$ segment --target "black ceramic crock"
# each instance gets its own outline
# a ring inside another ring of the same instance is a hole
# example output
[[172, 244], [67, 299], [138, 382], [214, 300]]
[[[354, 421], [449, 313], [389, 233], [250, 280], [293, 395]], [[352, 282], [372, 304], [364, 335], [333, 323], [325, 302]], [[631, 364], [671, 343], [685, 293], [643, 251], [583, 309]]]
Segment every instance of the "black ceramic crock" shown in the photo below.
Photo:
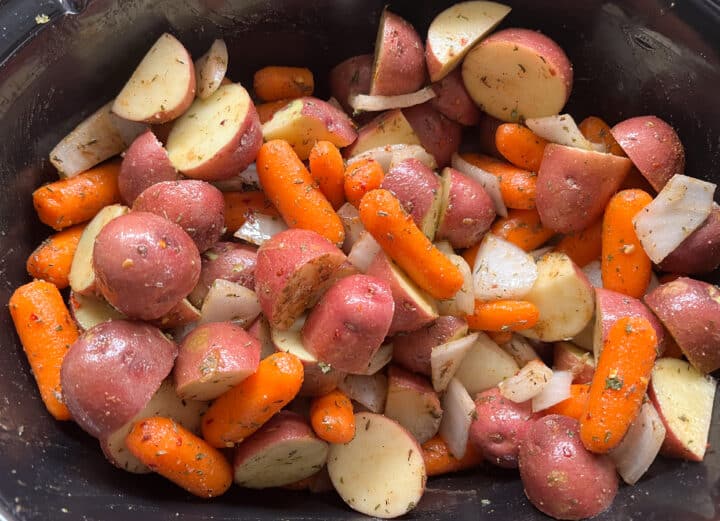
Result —
[[[233, 488], [227, 495], [211, 502], [194, 498], [157, 476], [126, 474], [104, 460], [96, 442], [71, 423], [57, 423], [44, 411], [5, 305], [13, 289], [28, 280], [24, 267], [26, 256], [51, 231], [38, 222], [29, 197], [34, 187], [55, 177], [46, 157], [54, 144], [88, 114], [115, 95], [145, 51], [164, 30], [174, 33], [194, 55], [204, 52], [214, 37], [224, 37], [231, 55], [229, 77], [247, 84], [254, 70], [268, 64], [311, 65], [319, 81], [319, 95], [328, 94], [323, 78], [330, 66], [349, 56], [372, 51], [379, 14], [385, 0], [0, 0], [0, 304], [0, 490], [0, 519], [15, 520], [251, 520], [316, 520], [365, 519], [345, 506], [335, 495], [310, 495], [282, 490], [250, 491]], [[598, 114], [611, 123], [633, 115], [655, 114], [669, 121], [678, 131], [686, 148], [688, 174], [719, 183], [720, 177], [720, 7], [712, 0], [506, 0], [514, 9], [503, 25], [538, 28], [560, 43], [575, 65], [575, 85], [567, 110], [577, 118]], [[716, 401], [709, 451], [702, 465], [659, 459], [636, 487], [622, 487], [611, 509], [597, 520], [720, 521], [720, 399]], [[407, 518], [434, 520], [532, 520], [545, 518], [526, 501], [516, 474], [486, 467], [480, 471], [431, 480], [423, 500]], [[452, 1], [390, 0], [390, 8], [409, 19], [423, 35], [433, 17]], [[718, 272], [707, 279], [720, 283]]]

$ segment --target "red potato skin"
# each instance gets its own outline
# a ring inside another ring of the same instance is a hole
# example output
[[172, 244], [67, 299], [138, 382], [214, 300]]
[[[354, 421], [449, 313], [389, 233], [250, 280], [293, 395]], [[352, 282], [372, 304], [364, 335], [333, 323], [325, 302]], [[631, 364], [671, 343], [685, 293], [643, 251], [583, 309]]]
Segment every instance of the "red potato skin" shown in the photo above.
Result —
[[595, 367], [591, 360], [591, 353], [584, 351], [578, 353], [579, 348], [568, 342], [555, 342], [553, 350], [553, 369], [558, 370], [569, 370], [574, 374], [572, 384], [581, 384], [590, 383], [595, 371]]
[[657, 316], [666, 328], [690, 363], [699, 371], [706, 374], [720, 368], [720, 296], [720, 289], [708, 283], [684, 277], [661, 285], [644, 297], [646, 304]]
[[[401, 125], [396, 121], [398, 120], [409, 125], [401, 109], [392, 109], [379, 114], [359, 128], [357, 132], [357, 138], [354, 143], [344, 150], [344, 157], [350, 157], [374, 147], [366, 144], [369, 139], [374, 140], [375, 135], [379, 133], [383, 135], [383, 140], [375, 146], [385, 146], [391, 144], [405, 144], [412, 139], [403, 135], [402, 139], [396, 135]], [[418, 143], [420, 139], [417, 135], [415, 130], [412, 131]]]
[[169, 340], [156, 328], [147, 324], [122, 320], [114, 320], [99, 324], [83, 333], [67, 352], [61, 368], [61, 382], [65, 402], [78, 425], [94, 437], [101, 438], [110, 434], [125, 424], [144, 407], [171, 371], [177, 354], [177, 346]]
[[124, 154], [118, 176], [118, 186], [122, 200], [126, 205], [131, 206], [137, 197], [146, 189], [156, 183], [164, 181], [173, 181], [182, 178], [172, 165], [162, 144], [151, 130], [147, 130], [135, 139]]
[[393, 337], [393, 361], [411, 371], [428, 376], [432, 375], [431, 364], [431, 353], [433, 348], [463, 336], [467, 333], [468, 327], [466, 319], [454, 316], [440, 316], [433, 323], [411, 332]]
[[[439, 427], [443, 409], [439, 398], [428, 379], [420, 375], [415, 374], [397, 366], [391, 365], [388, 370], [388, 391], [386, 401], [386, 405], [391, 400], [391, 396], [395, 393], [411, 392], [422, 398], [422, 402], [425, 408], [422, 412], [428, 414], [431, 418], [425, 418], [431, 422], [433, 429]], [[405, 404], [396, 398], [396, 405], [399, 403]], [[385, 411], [387, 415], [388, 410], [386, 406]]]
[[385, 175], [380, 188], [390, 190], [398, 199], [405, 210], [412, 218], [419, 228], [424, 229], [425, 219], [433, 217], [428, 215], [432, 208], [436, 198], [440, 197], [442, 189], [440, 179], [433, 171], [416, 158], [408, 158], [393, 166]]
[[154, 184], [142, 192], [136, 199], [133, 205], [133, 210], [151, 212], [167, 219], [183, 228], [196, 244], [199, 252], [203, 252], [208, 249], [220, 239], [224, 226], [224, 200], [222, 194], [218, 189], [206, 182], [197, 180], [182, 180], [180, 181], [166, 181]]
[[249, 289], [255, 289], [255, 272], [257, 256], [257, 248], [246, 244], [227, 242], [217, 242], [213, 247], [204, 252], [201, 258], [201, 270], [198, 282], [187, 298], [197, 307], [201, 307], [204, 300], [211, 286], [216, 279], [226, 280], [240, 284]]
[[469, 442], [481, 451], [486, 461], [503, 468], [517, 468], [519, 447], [524, 440], [532, 418], [531, 402], [515, 403], [503, 397], [496, 386], [479, 394], [475, 399], [475, 408], [476, 416], [471, 424], [469, 434]]
[[324, 295], [310, 313], [302, 330], [303, 345], [320, 360], [341, 371], [352, 373], [362, 373], [367, 367], [372, 357], [381, 345], [390, 327], [395, 306], [389, 285], [385, 281], [370, 276], [359, 274], [345, 277], [334, 284]]
[[311, 97], [300, 98], [303, 102], [302, 115], [325, 123], [328, 129], [333, 135], [332, 142], [340, 148], [345, 147], [353, 143], [357, 137], [357, 133], [354, 125], [351, 119], [342, 111], [338, 108], [322, 100]]
[[356, 94], [369, 94], [372, 74], [373, 54], [366, 54], [349, 58], [337, 65], [330, 71], [329, 76], [330, 91], [332, 96], [338, 101], [347, 113], [352, 114], [353, 110], [349, 103], [349, 96]]
[[579, 423], [575, 419], [558, 415], [548, 415], [531, 423], [519, 452], [519, 469], [526, 496], [537, 509], [554, 518], [565, 520], [579, 520], [595, 516], [609, 508], [617, 492], [618, 480], [614, 465], [608, 456], [592, 454], [583, 447], [579, 435]]
[[479, 183], [458, 171], [449, 167], [444, 170], [443, 175], [448, 177], [447, 183], [447, 207], [441, 214], [435, 238], [439, 240], [448, 240], [455, 249], [469, 248], [479, 242], [492, 224], [496, 216], [494, 204], [485, 190]]
[[720, 264], [720, 207], [714, 206], [709, 216], [704, 223], [689, 236], [672, 252], [660, 263], [659, 267], [662, 271], [685, 274], [709, 273], [717, 269]]
[[603, 319], [601, 322], [601, 341], [603, 345], [611, 328], [620, 318], [627, 317], [642, 317], [648, 320], [655, 330], [658, 343], [657, 348], [658, 352], [658, 356], [662, 356], [665, 349], [665, 330], [660, 321], [642, 301], [626, 295], [610, 290], [602, 288], [595, 288], [596, 309], [596, 313], [601, 313]]
[[673, 128], [661, 119], [654, 116], [639, 116], [622, 121], [610, 129], [612, 135], [630, 159], [655, 190], [659, 192], [673, 175], [685, 173], [685, 152], [679, 137]]
[[172, 329], [181, 327], [198, 321], [201, 317], [200, 311], [187, 300], [183, 299], [167, 313], [160, 318], [149, 322], [152, 323], [151, 324], [161, 329]]
[[462, 127], [457, 123], [447, 118], [432, 107], [432, 100], [422, 104], [403, 109], [403, 114], [417, 135], [423, 147], [434, 156], [439, 168], [450, 165], [451, 157], [459, 148], [462, 137]]
[[537, 179], [536, 204], [543, 226], [559, 233], [568, 233], [580, 231], [588, 227], [601, 217], [608, 202], [632, 167], [632, 163], [627, 158], [569, 147], [551, 143], [546, 146]]
[[316, 362], [311, 363], [303, 361], [304, 371], [304, 379], [300, 390], [297, 396], [310, 397], [322, 396], [336, 389], [346, 376], [348, 374], [332, 367], [328, 371], [326, 366], [325, 373], [321, 366]]
[[491, 156], [498, 159], [504, 159], [498, 150], [496, 144], [496, 139], [497, 128], [505, 122], [494, 117], [482, 112], [481, 113], [478, 125], [478, 139], [480, 151], [487, 155]]
[[473, 126], [479, 123], [481, 113], [467, 92], [462, 79], [461, 68], [456, 68], [449, 74], [439, 81], [433, 84], [432, 87], [436, 95], [431, 101], [433, 107], [447, 118], [464, 126]]
[[372, 72], [370, 91], [371, 95], [391, 96], [414, 92], [422, 86], [426, 78], [426, 69], [423, 43], [414, 27], [400, 16], [385, 10], [380, 23]]

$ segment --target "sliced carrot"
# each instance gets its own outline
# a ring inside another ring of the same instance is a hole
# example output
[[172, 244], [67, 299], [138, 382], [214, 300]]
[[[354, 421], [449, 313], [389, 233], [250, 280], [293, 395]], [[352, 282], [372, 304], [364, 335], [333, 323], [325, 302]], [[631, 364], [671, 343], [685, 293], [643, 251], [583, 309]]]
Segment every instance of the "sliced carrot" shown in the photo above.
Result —
[[470, 163], [492, 174], [498, 178], [502, 197], [507, 207], [512, 208], [529, 210], [536, 208], [536, 194], [537, 176], [534, 172], [522, 169], [491, 157], [477, 154], [464, 154], [463, 158]]
[[227, 491], [233, 480], [232, 467], [222, 453], [171, 419], [156, 416], [142, 420], [136, 423], [126, 437], [125, 442], [130, 452], [151, 469], [194, 495], [205, 498], [217, 497]]
[[322, 235], [335, 244], [342, 245], [344, 238], [343, 224], [330, 203], [316, 185], [310, 174], [291, 146], [285, 140], [272, 140], [262, 145], [256, 158], [258, 176], [267, 196], [275, 206], [289, 227], [312, 230]]
[[298, 358], [290, 353], [278, 352], [262, 360], [256, 372], [216, 399], [202, 418], [202, 432], [204, 439], [214, 447], [230, 447], [242, 441], [256, 431], [295, 397], [301, 387], [304, 377], [302, 364]]
[[497, 219], [491, 228], [492, 233], [514, 244], [527, 252], [537, 249], [554, 236], [554, 231], [543, 227], [537, 210], [524, 210], [514, 209], [509, 211], [507, 217]]
[[474, 330], [507, 332], [528, 329], [535, 326], [539, 318], [539, 309], [531, 302], [519, 300], [505, 300], [485, 301], [475, 300], [474, 313], [466, 316], [468, 326]]
[[646, 392], [654, 363], [656, 358], [657, 338], [654, 327], [643, 317], [622, 317], [612, 326], [604, 343], [590, 387], [586, 406], [580, 421], [580, 437], [585, 447], [592, 452], [605, 453], [616, 447], [622, 440], [639, 411]]
[[223, 193], [225, 226], [228, 234], [232, 234], [240, 228], [246, 221], [248, 217], [254, 213], [259, 213], [272, 216], [279, 216], [278, 211], [268, 199], [263, 191], [248, 191], [244, 192], [227, 192]]
[[602, 251], [602, 220], [599, 221], [582, 231], [565, 235], [556, 246], [554, 251], [567, 254], [579, 267], [583, 267], [589, 263], [600, 258]]
[[577, 420], [580, 420], [586, 406], [590, 388], [590, 384], [572, 384], [570, 390], [570, 397], [543, 411], [544, 414], [558, 414], [571, 417]]
[[602, 227], [602, 246], [601, 269], [603, 287], [637, 298], [643, 297], [651, 278], [652, 263], [636, 235], [633, 225], [633, 218], [646, 206], [652, 201], [652, 197], [646, 192], [639, 190], [624, 190], [614, 195], [606, 207]]
[[467, 262], [471, 269], [474, 267], [478, 251], [479, 251], [480, 243], [477, 244], [465, 250], [462, 254], [463, 259]]
[[314, 80], [312, 72], [308, 68], [276, 66], [267, 66], [257, 71], [254, 75], [254, 91], [257, 96], [264, 101], [275, 101], [290, 98], [289, 99], [312, 95], [314, 87]]
[[596, 116], [591, 116], [586, 118], [578, 125], [579, 129], [585, 138], [592, 142], [605, 145], [607, 152], [618, 156], [626, 156], [623, 150], [613, 136], [610, 127], [606, 122]]
[[373, 236], [383, 249], [410, 277], [415, 283], [434, 297], [440, 299], [450, 299], [462, 287], [464, 279], [459, 269], [439, 250], [432, 244], [402, 207], [398, 199], [389, 190], [377, 189], [369, 192], [362, 198], [359, 208], [360, 219], [368, 232]]
[[263, 124], [270, 120], [274, 115], [278, 111], [286, 106], [292, 99], [279, 99], [281, 100], [272, 101], [264, 103], [258, 104], [257, 103], [256, 108], [261, 124]]
[[496, 148], [504, 158], [517, 167], [534, 172], [538, 171], [543, 157], [545, 146], [549, 143], [528, 128], [518, 124], [512, 123], [504, 123], [497, 128], [495, 136], [495, 140]]
[[74, 255], [85, 225], [82, 224], [63, 230], [51, 236], [41, 243], [28, 258], [26, 264], [27, 272], [34, 278], [45, 280], [54, 284], [61, 290], [69, 285], [68, 277]]
[[117, 182], [120, 162], [114, 161], [106, 163], [73, 177], [64, 179], [43, 186], [33, 191], [33, 203], [40, 220], [47, 225], [57, 230], [61, 230], [70, 226], [88, 221], [98, 213], [100, 209], [108, 205], [120, 202], [120, 196]]
[[357, 207], [365, 193], [380, 187], [384, 178], [384, 173], [382, 167], [379, 162], [371, 158], [359, 160], [349, 165], [345, 171], [344, 182], [344, 190], [347, 201]]
[[455, 458], [450, 452], [448, 447], [444, 440], [438, 435], [422, 444], [422, 449], [427, 475], [432, 476], [442, 475], [475, 467], [481, 464], [483, 460], [481, 453], [472, 443], [468, 442], [466, 451], [464, 456], [460, 459]]
[[311, 150], [308, 160], [309, 160], [310, 173], [317, 183], [320, 190], [336, 210], [345, 202], [345, 167], [342, 155], [337, 147], [329, 141], [319, 140], [315, 144]]
[[60, 375], [62, 362], [68, 349], [78, 339], [78, 329], [69, 312], [57, 287], [52, 283], [40, 280], [36, 280], [17, 288], [9, 300], [9, 309], [17, 332], [30, 365], [44, 403], [49, 412], [58, 420], [71, 420], [70, 413], [63, 401]]
[[512, 340], [513, 335], [512, 331], [487, 331], [488, 336], [497, 344], [500, 345], [506, 344]]
[[335, 390], [325, 395], [317, 397], [311, 402], [310, 416], [311, 424], [318, 437], [330, 443], [342, 444], [350, 442], [355, 437], [355, 423], [352, 403], [348, 396], [339, 390]]

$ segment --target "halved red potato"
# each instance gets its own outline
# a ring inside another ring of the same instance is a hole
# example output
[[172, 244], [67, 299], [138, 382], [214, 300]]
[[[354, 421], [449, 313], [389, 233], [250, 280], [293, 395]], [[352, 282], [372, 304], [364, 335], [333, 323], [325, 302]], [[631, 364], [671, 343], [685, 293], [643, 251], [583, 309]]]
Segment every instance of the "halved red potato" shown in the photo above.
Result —
[[283, 139], [289, 143], [301, 159], [307, 159], [312, 148], [317, 141], [322, 140], [330, 141], [340, 148], [348, 146], [356, 140], [357, 134], [351, 119], [340, 109], [322, 100], [311, 97], [304, 97], [293, 100], [284, 107], [276, 112], [271, 119], [262, 125], [262, 135], [265, 140]]
[[432, 87], [436, 95], [431, 102], [433, 107], [449, 119], [465, 126], [474, 126], [480, 121], [480, 111], [468, 94], [463, 82], [460, 68], [455, 70], [438, 82], [433, 84]]
[[352, 108], [349, 103], [350, 96], [357, 94], [368, 94], [370, 89], [373, 61], [373, 54], [366, 54], [349, 58], [338, 64], [330, 71], [329, 76], [330, 91], [332, 95], [341, 105], [344, 110], [348, 113], [352, 113]]
[[504, 121], [516, 122], [525, 119], [559, 114], [569, 97], [573, 81], [572, 66], [564, 51], [553, 40], [538, 32], [529, 29], [509, 28], [495, 33], [478, 44], [465, 57], [462, 70], [465, 87], [477, 105], [485, 112]]
[[423, 85], [426, 75], [423, 44], [417, 32], [411, 24], [399, 16], [385, 9], [382, 13], [377, 34], [369, 94], [373, 95], [386, 96], [405, 94], [416, 91]]
[[455, 4], [443, 11], [434, 18], [428, 30], [425, 53], [426, 62], [430, 77], [433, 82], [440, 80], [461, 63], [464, 57], [473, 46], [495, 28], [510, 11], [510, 7], [495, 2], [483, 1], [468, 1]]
[[348, 375], [338, 384], [338, 388], [365, 410], [381, 414], [384, 410], [388, 386], [387, 377], [381, 373], [377, 373], [373, 375]]
[[261, 308], [258, 297], [254, 291], [237, 283], [222, 279], [216, 279], [210, 287], [202, 305], [200, 323], [224, 322], [229, 321], [243, 327], [252, 323], [261, 312]]
[[357, 133], [357, 140], [346, 150], [346, 155], [350, 157], [355, 156], [363, 152], [388, 145], [421, 145], [420, 139], [406, 118], [401, 109], [394, 109], [380, 114], [371, 121], [360, 128]]
[[221, 39], [215, 39], [205, 54], [195, 62], [196, 92], [198, 97], [202, 99], [206, 99], [212, 95], [221, 85], [227, 71], [228, 63], [228, 53], [226, 43]]
[[543, 226], [561, 233], [569, 233], [583, 230], [595, 222], [601, 217], [608, 202], [612, 196], [619, 188], [632, 166], [631, 161], [624, 157], [550, 143], [546, 146], [537, 179], [536, 204]]
[[211, 286], [216, 279], [221, 279], [237, 283], [249, 289], [255, 289], [255, 272], [257, 253], [257, 248], [245, 244], [230, 242], [217, 242], [213, 247], [205, 251], [201, 256], [202, 267], [198, 283], [187, 298], [196, 306], [201, 306]]
[[181, 178], [169, 159], [166, 150], [152, 131], [148, 130], [136, 138], [125, 152], [118, 175], [118, 186], [122, 200], [128, 205], [132, 205], [135, 200], [144, 190], [158, 182], [177, 180]]
[[430, 324], [408, 333], [396, 335], [393, 339], [393, 361], [414, 372], [428, 376], [432, 375], [431, 364], [431, 353], [434, 347], [459, 339], [467, 334], [468, 326], [464, 318], [453, 316], [440, 316]]
[[94, 295], [84, 295], [71, 291], [68, 301], [68, 307], [75, 322], [81, 331], [85, 331], [93, 327], [98, 324], [112, 320], [117, 320], [126, 318], [123, 314], [114, 308], [102, 298]]
[[173, 120], [183, 114], [193, 101], [196, 89], [195, 70], [191, 56], [182, 44], [172, 35], [164, 32], [146, 54], [114, 101], [112, 111], [119, 116], [127, 120], [158, 124]]
[[427, 379], [395, 366], [391, 366], [388, 370], [388, 389], [384, 411], [384, 415], [396, 421], [410, 432], [420, 444], [432, 438], [438, 431], [443, 412], [438, 395], [434, 390]]
[[197, 99], [175, 123], [167, 139], [166, 148], [170, 160], [174, 167], [188, 177], [205, 180], [220, 180], [227, 179], [246, 169], [254, 161], [262, 142], [262, 132], [257, 112], [247, 91], [240, 85], [231, 83], [221, 86], [213, 95], [206, 99]]
[[494, 387], [504, 379], [513, 376], [519, 368], [513, 357], [503, 350], [484, 333], [478, 331], [478, 337], [466, 354], [456, 373], [455, 377], [465, 388], [470, 395], [474, 396], [478, 393]]
[[710, 214], [703, 224], [684, 240], [680, 245], [661, 261], [659, 267], [662, 271], [687, 274], [700, 273], [709, 273], [720, 267], [720, 206], [715, 204]]
[[570, 342], [563, 341], [554, 343], [553, 350], [553, 369], [561, 371], [567, 370], [573, 373], [573, 379], [571, 383], [578, 384], [590, 383], [594, 374], [595, 368], [595, 359], [592, 354], [578, 347]]
[[432, 106], [432, 102], [428, 101], [422, 104], [403, 109], [403, 113], [406, 119], [419, 139], [421, 145], [435, 158], [439, 169], [449, 165], [452, 156], [459, 148], [462, 136], [462, 127], [457, 123], [445, 117]]

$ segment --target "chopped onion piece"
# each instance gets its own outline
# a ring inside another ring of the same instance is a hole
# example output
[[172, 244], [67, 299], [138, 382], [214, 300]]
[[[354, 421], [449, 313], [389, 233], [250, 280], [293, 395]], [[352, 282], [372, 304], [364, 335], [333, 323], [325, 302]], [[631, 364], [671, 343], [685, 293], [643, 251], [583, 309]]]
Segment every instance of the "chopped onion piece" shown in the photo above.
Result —
[[379, 162], [385, 172], [401, 161], [410, 158], [415, 158], [432, 170], [437, 169], [437, 164], [433, 156], [428, 153], [422, 146], [414, 144], [393, 144], [373, 148], [351, 157], [347, 161], [348, 165], [360, 160], [369, 158], [374, 159]]
[[606, 152], [605, 146], [601, 144], [592, 143], [584, 137], [574, 120], [569, 114], [563, 114], [544, 117], [525, 119], [525, 125], [536, 134], [546, 140], [558, 144], [588, 150], [593, 150], [601, 152]]
[[257, 188], [261, 188], [261, 187], [255, 163], [252, 163], [242, 172], [228, 179], [211, 182], [215, 187], [224, 192], [243, 191], [245, 187], [250, 186]]
[[464, 456], [466, 451], [469, 431], [475, 409], [474, 402], [464, 387], [457, 379], [452, 378], [442, 399], [443, 414], [439, 430], [439, 435], [446, 443], [450, 452], [455, 458], [460, 459]]
[[349, 105], [356, 111], [363, 111], [374, 112], [400, 108], [405, 108], [421, 104], [435, 97], [436, 95], [432, 87], [429, 86], [412, 93], [390, 96], [356, 94], [349, 96]]
[[345, 237], [342, 250], [347, 254], [351, 251], [352, 246], [357, 242], [365, 228], [360, 220], [359, 213], [356, 207], [349, 203], [345, 203], [337, 210], [337, 214], [340, 218], [345, 231]]
[[363, 231], [360, 235], [359, 239], [355, 242], [348, 256], [348, 261], [360, 271], [360, 272], [365, 273], [376, 256], [381, 251], [381, 247], [369, 232]]
[[387, 377], [379, 372], [371, 376], [367, 375], [349, 375], [337, 386], [340, 390], [353, 400], [365, 407], [370, 411], [379, 414], [383, 414], [388, 388]]
[[522, 367], [532, 360], [539, 358], [538, 354], [525, 337], [517, 334], [513, 334], [512, 339], [507, 343], [500, 346], [502, 348], [513, 357], [519, 367]]
[[466, 161], [456, 153], [452, 157], [451, 164], [453, 168], [470, 177], [481, 184], [493, 202], [497, 214], [502, 217], [507, 217], [507, 209], [503, 200], [498, 179], [496, 176]]
[[478, 337], [478, 333], [474, 333], [463, 337], [440, 345], [432, 348], [430, 357], [433, 388], [438, 392], [444, 391], [454, 376], [462, 361], [465, 355]]
[[477, 254], [473, 272], [474, 289], [475, 297], [481, 300], [510, 299], [521, 298], [528, 293], [533, 286], [537, 277], [537, 267], [534, 259], [519, 247], [492, 234], [488, 233], [483, 239]]
[[239, 229], [234, 233], [234, 237], [244, 240], [252, 244], [259, 246], [276, 234], [289, 228], [281, 217], [271, 216], [255, 212], [248, 216], [247, 219]]
[[547, 247], [542, 247], [537, 249], [530, 252], [529, 251], [529, 255], [533, 257], [536, 261], [542, 257], [546, 254], [551, 252], [554, 248], [554, 246], [545, 246]]
[[201, 317], [198, 324], [232, 321], [243, 327], [250, 324], [261, 312], [259, 301], [255, 292], [237, 283], [221, 279], [216, 279], [210, 288], [201, 308]]
[[438, 309], [441, 315], [468, 315], [473, 313], [474, 309], [475, 295], [474, 291], [472, 271], [464, 258], [458, 255], [447, 255], [449, 259], [459, 270], [463, 276], [464, 281], [462, 286], [454, 296], [450, 299], [438, 301]]
[[651, 402], [645, 402], [642, 406], [638, 415], [631, 425], [627, 433], [619, 445], [609, 454], [616, 466], [618, 472], [625, 482], [631, 485], [635, 484], [647, 470], [655, 459], [660, 450], [666, 435], [666, 429], [658, 413]]
[[435, 247], [447, 256], [455, 255], [455, 251], [451, 245], [448, 241], [442, 240], [443, 241], [438, 241], [434, 243]]
[[633, 223], [637, 235], [650, 259], [655, 263], [659, 263], [673, 251], [708, 218], [712, 209], [715, 184], [683, 175], [674, 175], [650, 204], [635, 216]]
[[532, 411], [537, 412], [548, 408], [570, 397], [570, 391], [573, 375], [571, 371], [553, 371], [553, 375], [540, 393], [532, 399]]
[[587, 264], [582, 269], [592, 286], [596, 288], [601, 288], [603, 287], [601, 271], [601, 264], [600, 260], [594, 260]]
[[510, 400], [516, 403], [521, 403], [531, 399], [541, 393], [553, 377], [553, 371], [548, 367], [539, 359], [534, 359], [523, 366], [517, 374], [500, 382], [498, 386], [501, 395]]

